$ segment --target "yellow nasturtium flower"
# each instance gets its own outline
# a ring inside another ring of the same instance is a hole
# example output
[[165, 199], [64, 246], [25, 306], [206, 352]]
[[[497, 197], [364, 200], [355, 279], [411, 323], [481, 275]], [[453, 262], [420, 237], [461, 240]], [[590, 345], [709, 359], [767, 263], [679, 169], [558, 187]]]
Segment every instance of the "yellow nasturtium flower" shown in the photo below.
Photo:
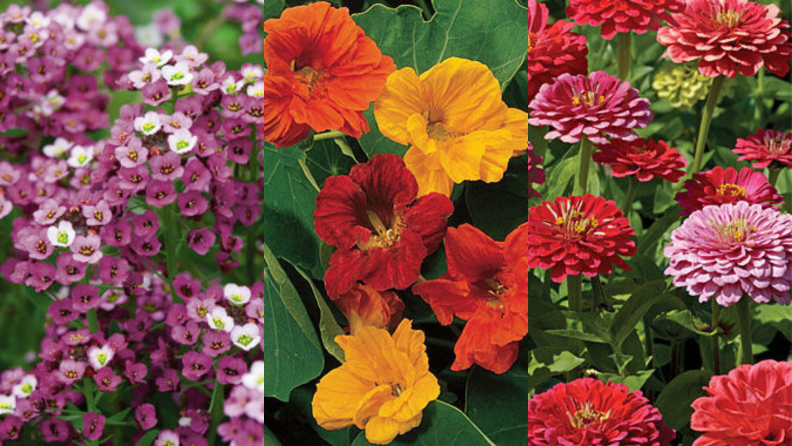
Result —
[[412, 68], [404, 68], [393, 73], [388, 77], [385, 89], [374, 105], [374, 113], [379, 129], [383, 135], [398, 143], [410, 146], [404, 158], [407, 167], [415, 176], [419, 186], [419, 195], [437, 192], [450, 196], [454, 184], [469, 180], [482, 180], [486, 182], [496, 182], [501, 180], [511, 157], [525, 152], [528, 141], [528, 113], [507, 106], [502, 100], [499, 82], [483, 63], [451, 57], [418, 76]]
[[428, 359], [425, 349], [423, 331], [411, 329], [411, 321], [404, 319], [391, 336], [387, 330], [368, 325], [355, 334], [336, 337], [336, 341], [345, 353], [345, 363], [325, 375], [318, 384], [312, 403], [313, 416], [321, 427], [330, 430], [343, 429], [353, 424], [365, 431], [366, 439], [373, 444], [389, 444], [398, 435], [403, 434], [420, 425], [424, 408], [439, 396], [440, 390], [436, 377], [429, 372]]

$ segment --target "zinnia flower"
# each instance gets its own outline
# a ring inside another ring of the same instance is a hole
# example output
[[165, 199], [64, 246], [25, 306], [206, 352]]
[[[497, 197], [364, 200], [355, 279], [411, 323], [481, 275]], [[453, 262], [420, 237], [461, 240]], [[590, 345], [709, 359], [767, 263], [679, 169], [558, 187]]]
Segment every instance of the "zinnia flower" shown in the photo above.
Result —
[[551, 82], [555, 77], [565, 73], [574, 74], [584, 74], [588, 72], [586, 37], [579, 34], [570, 32], [574, 27], [574, 23], [562, 20], [555, 21], [553, 25], [548, 27], [549, 12], [546, 6], [534, 0], [528, 0], [529, 17], [527, 66], [528, 70], [528, 102], [532, 100], [538, 92], [541, 85]]
[[528, 143], [527, 114], [519, 109], [509, 107], [502, 101], [500, 84], [488, 67], [478, 62], [451, 57], [418, 76], [412, 68], [401, 69], [389, 76], [384, 91], [374, 106], [374, 113], [379, 129], [385, 136], [398, 143], [410, 146], [404, 157], [405, 164], [415, 176], [419, 186], [419, 196], [434, 192], [450, 196], [454, 183], [477, 180], [496, 182], [501, 180], [512, 156], [524, 152]]
[[716, 167], [712, 170], [695, 174], [692, 179], [686, 180], [684, 186], [686, 190], [677, 194], [675, 198], [683, 209], [680, 215], [686, 215], [710, 205], [717, 205], [743, 201], [753, 204], [759, 204], [763, 207], [777, 209], [776, 203], [782, 203], [782, 198], [762, 173], [754, 171], [746, 166], [738, 172], [733, 168]]
[[380, 292], [369, 286], [358, 284], [349, 291], [334, 301], [349, 323], [350, 333], [354, 335], [367, 326], [372, 326], [378, 328], [394, 329], [402, 318], [402, 313], [404, 309], [404, 304], [394, 292], [388, 291]]
[[388, 154], [374, 155], [368, 163], [353, 166], [349, 174], [327, 178], [323, 189], [319, 192], [314, 213], [314, 227], [319, 238], [338, 249], [332, 255], [324, 278], [327, 292], [333, 300], [347, 292], [359, 281], [381, 291], [393, 288], [405, 289], [417, 281], [423, 259], [438, 248], [446, 230], [446, 220], [453, 212], [453, 203], [446, 197], [435, 192], [415, 200], [419, 190], [415, 179], [399, 156]]
[[790, 417], [792, 413], [792, 363], [764, 360], [755, 365], [742, 365], [724, 375], [713, 376], [708, 387], [704, 387], [709, 396], [697, 398], [692, 404], [694, 411], [691, 421], [691, 429], [704, 433], [694, 441], [693, 446], [732, 446], [779, 445], [788, 444], [792, 436]]
[[631, 269], [622, 258], [636, 255], [636, 243], [629, 239], [635, 234], [623, 212], [617, 208], [615, 202], [588, 194], [584, 196], [557, 197], [553, 203], [545, 201], [529, 210], [528, 221], [514, 231], [521, 235], [520, 241], [527, 254], [529, 268], [551, 269], [551, 277], [554, 282], [561, 283], [567, 275], [584, 275], [591, 277], [601, 274], [611, 274], [614, 265], [628, 271]]
[[755, 134], [751, 135], [744, 139], [738, 137], [734, 152], [741, 155], [737, 161], [753, 161], [753, 169], [763, 169], [767, 167], [776, 168], [781, 168], [783, 167], [792, 168], [792, 133], [779, 131], [759, 129]]
[[604, 39], [610, 40], [618, 33], [627, 33], [632, 31], [638, 34], [644, 34], [649, 30], [659, 30], [662, 21], [668, 21], [670, 17], [669, 12], [675, 13], [684, 10], [685, 0], [570, 0], [570, 4], [566, 9], [566, 15], [580, 25], [602, 26], [601, 34]]
[[510, 369], [517, 357], [519, 341], [528, 333], [528, 307], [527, 262], [521, 262], [520, 250], [512, 246], [514, 237], [510, 235], [505, 242], [496, 242], [475, 227], [465, 224], [456, 229], [450, 227], [446, 235], [445, 244], [448, 272], [438, 279], [423, 282], [413, 286], [413, 293], [421, 296], [432, 308], [441, 324], [450, 325], [456, 316], [468, 322], [455, 346], [456, 360], [450, 368], [455, 371], [464, 370], [476, 364], [496, 373], [502, 373]]
[[544, 136], [548, 140], [559, 138], [566, 143], [578, 143], [584, 136], [596, 144], [604, 144], [608, 142], [606, 135], [616, 139], [633, 140], [638, 137], [632, 129], [646, 127], [652, 118], [649, 101], [638, 96], [639, 91], [631, 86], [630, 82], [623, 82], [618, 78], [598, 70], [588, 76], [563, 74], [551, 84], [546, 84], [541, 87], [539, 93], [530, 104], [531, 114], [530, 125], [535, 126], [549, 125], [553, 128]]
[[391, 337], [386, 330], [368, 326], [353, 336], [336, 336], [336, 342], [344, 350], [346, 362], [323, 377], [318, 384], [312, 403], [313, 417], [322, 428], [330, 430], [342, 429], [352, 425], [365, 430], [366, 439], [372, 444], [389, 444], [398, 435], [406, 433], [421, 424], [423, 409], [440, 395], [440, 389], [437, 379], [430, 373], [424, 342], [424, 332], [411, 329], [411, 321], [404, 319]]
[[545, 175], [545, 171], [539, 166], [543, 161], [542, 157], [536, 154], [533, 150], [532, 144], [529, 141], [527, 153], [528, 161], [528, 175], [527, 179], [529, 186], [528, 192], [530, 197], [538, 197], [542, 195], [533, 189], [532, 185], [536, 184], [540, 185], [545, 183], [546, 180]]
[[673, 64], [669, 63], [663, 64], [656, 74], [651, 87], [657, 92], [658, 97], [667, 99], [672, 107], [683, 110], [687, 110], [706, 98], [708, 94], [710, 85], [712, 81], [709, 77], [700, 74], [695, 63], [692, 62], [683, 64]]
[[685, 286], [690, 295], [699, 297], [699, 302], [705, 302], [714, 297], [720, 305], [727, 307], [737, 302], [745, 294], [758, 303], [766, 303], [772, 300], [785, 305], [790, 303], [790, 286], [792, 282], [792, 215], [781, 214], [775, 210], [742, 201], [738, 203], [706, 207], [702, 210], [694, 212], [680, 227], [673, 231], [670, 244], [665, 248], [664, 255], [670, 259], [670, 264], [664, 274], [674, 276], [673, 284], [678, 287]]
[[312, 129], [317, 132], [334, 129], [357, 138], [370, 129], [362, 113], [380, 95], [387, 76], [396, 68], [391, 57], [382, 55], [376, 45], [351, 18], [347, 8], [333, 8], [328, 2], [318, 2], [307, 5], [287, 8], [279, 19], [269, 19], [264, 24], [264, 31], [267, 35], [264, 44], [264, 55], [268, 70], [264, 78], [264, 139], [280, 147], [293, 145], [307, 137]]
[[775, 74], [783, 78], [788, 72], [792, 47], [789, 42], [789, 23], [779, 17], [780, 8], [773, 4], [764, 5], [746, 0], [689, 0], [684, 11], [673, 16], [675, 24], [661, 28], [658, 32], [657, 38], [659, 43], [668, 47], [666, 53], [676, 64], [700, 59], [698, 66], [701, 74], [712, 78], [722, 75], [733, 78], [739, 73], [745, 76], [754, 76], [763, 65]]
[[675, 183], [686, 174], [684, 169], [687, 165], [686, 159], [675, 149], [671, 148], [663, 141], [646, 140], [642, 138], [634, 141], [627, 141], [615, 139], [610, 141], [607, 145], [599, 146], [600, 151], [593, 153], [593, 161], [612, 167], [611, 174], [615, 177], [623, 177], [633, 175], [641, 182], [647, 182], [656, 177]]

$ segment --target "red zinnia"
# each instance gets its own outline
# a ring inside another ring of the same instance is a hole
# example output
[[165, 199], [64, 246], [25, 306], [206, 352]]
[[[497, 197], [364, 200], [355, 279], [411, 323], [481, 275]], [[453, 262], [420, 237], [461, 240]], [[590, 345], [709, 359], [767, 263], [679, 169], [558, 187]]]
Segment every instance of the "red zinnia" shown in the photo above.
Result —
[[754, 365], [742, 365], [725, 375], [713, 376], [706, 390], [709, 396], [699, 398], [692, 403], [694, 410], [691, 421], [691, 429], [705, 433], [694, 442], [692, 446], [742, 446], [765, 445], [788, 445], [792, 438], [792, 363], [766, 360]]
[[511, 367], [517, 358], [519, 341], [528, 333], [528, 270], [519, 248], [513, 245], [513, 237], [510, 233], [505, 242], [496, 242], [472, 225], [464, 224], [458, 228], [449, 228], [446, 235], [445, 244], [448, 271], [441, 278], [416, 284], [412, 291], [429, 303], [441, 324], [450, 325], [455, 317], [468, 321], [455, 347], [456, 359], [450, 369], [457, 371], [467, 369], [475, 363], [495, 373], [503, 373]]
[[671, 182], [676, 182], [685, 175], [684, 169], [687, 165], [686, 159], [675, 149], [670, 147], [663, 141], [646, 140], [642, 138], [635, 141], [627, 141], [615, 139], [609, 141], [607, 145], [597, 147], [601, 150], [593, 154], [593, 161], [613, 167], [611, 171], [614, 177], [623, 177], [631, 175], [635, 175], [640, 182], [647, 182], [652, 180], [655, 176]]
[[754, 76], [763, 65], [780, 77], [787, 75], [792, 48], [789, 42], [789, 23], [778, 16], [781, 12], [777, 5], [763, 5], [745, 0], [689, 0], [683, 13], [673, 15], [674, 25], [661, 28], [658, 32], [657, 41], [668, 48], [666, 53], [676, 64], [700, 59], [699, 68], [701, 74], [712, 78], [723, 75], [733, 78], [739, 73], [745, 76]]
[[347, 8], [333, 8], [328, 2], [317, 2], [304, 6], [299, 6], [286, 9], [279, 19], [269, 19], [264, 24], [264, 31], [268, 34], [264, 42], [264, 55], [268, 71], [264, 78], [265, 95], [264, 138], [279, 147], [292, 145], [307, 137], [312, 129], [317, 132], [337, 130], [357, 138], [370, 129], [362, 113], [382, 92], [388, 75], [396, 69], [391, 57], [383, 56], [373, 40], [365, 36], [364, 32], [351, 18]]
[[570, 4], [566, 9], [566, 15], [580, 25], [602, 26], [601, 34], [604, 39], [610, 40], [618, 33], [627, 33], [632, 31], [642, 35], [649, 30], [659, 30], [662, 21], [668, 21], [670, 17], [669, 12], [681, 12], [684, 8], [685, 2], [681, 0], [570, 0]]
[[520, 244], [527, 253], [529, 268], [537, 267], [551, 270], [552, 281], [559, 283], [568, 275], [578, 275], [583, 274], [589, 277], [611, 273], [614, 265], [626, 270], [630, 269], [621, 256], [633, 256], [636, 252], [636, 243], [630, 239], [635, 233], [622, 211], [618, 209], [614, 201], [609, 201], [604, 198], [588, 194], [584, 196], [557, 197], [553, 203], [547, 201], [529, 210], [528, 221], [515, 230]]
[[754, 161], [753, 168], [758, 169], [763, 169], [768, 166], [772, 168], [781, 168], [785, 166], [792, 169], [792, 133], [787, 133], [779, 131], [759, 129], [755, 134], [751, 135], [744, 139], [738, 137], [734, 152], [743, 155], [738, 158], [738, 161]]
[[675, 437], [675, 431], [667, 427], [663, 422], [661, 413], [643, 396], [641, 391], [630, 392], [626, 385], [610, 382], [605, 383], [592, 378], [581, 378], [568, 383], [560, 383], [544, 393], [533, 396], [528, 402], [528, 445], [536, 446], [563, 445], [567, 446], [610, 445], [630, 445], [667, 446]]
[[430, 193], [416, 200], [418, 188], [415, 178], [398, 156], [389, 154], [374, 155], [368, 163], [354, 165], [349, 174], [327, 178], [323, 189], [319, 192], [314, 213], [316, 234], [326, 243], [337, 248], [330, 260], [330, 267], [324, 276], [327, 293], [334, 299], [347, 292], [359, 281], [381, 291], [392, 288], [405, 289], [417, 281], [423, 259], [438, 248], [446, 230], [446, 220], [453, 212], [453, 203], [442, 194]]
[[543, 84], [548, 83], [554, 78], [564, 73], [577, 74], [585, 74], [588, 70], [586, 38], [582, 35], [570, 32], [575, 24], [562, 20], [556, 21], [553, 25], [548, 27], [549, 12], [546, 6], [534, 0], [528, 0], [529, 17], [528, 22], [528, 102], [532, 100]]
[[709, 205], [720, 205], [726, 203], [734, 203], [745, 201], [751, 204], [760, 204], [764, 208], [779, 209], [774, 205], [783, 203], [782, 197], [762, 173], [754, 171], [747, 167], [742, 168], [738, 173], [736, 169], [730, 167], [725, 170], [721, 167], [716, 167], [710, 171], [702, 172], [694, 175], [692, 179], [686, 180], [684, 186], [686, 190], [677, 194], [675, 198], [683, 209], [680, 215], [690, 214]]

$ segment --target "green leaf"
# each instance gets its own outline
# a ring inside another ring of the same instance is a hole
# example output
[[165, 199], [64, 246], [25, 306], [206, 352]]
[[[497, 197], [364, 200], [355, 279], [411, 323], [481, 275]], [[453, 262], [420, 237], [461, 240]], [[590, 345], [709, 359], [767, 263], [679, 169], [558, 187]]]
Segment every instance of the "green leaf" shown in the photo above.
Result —
[[616, 351], [620, 351], [621, 345], [630, 333], [634, 330], [636, 325], [651, 307], [663, 298], [674, 298], [664, 293], [665, 287], [665, 281], [653, 281], [645, 284], [638, 288], [618, 311], [612, 321], [609, 330], [612, 345]]
[[311, 380], [320, 374], [323, 368], [324, 359], [316, 334], [298, 293], [268, 246], [263, 244], [265, 297], [263, 347], [265, 366], [265, 396], [273, 396], [283, 401], [288, 401], [292, 389]]
[[541, 192], [543, 200], [554, 201], [556, 197], [567, 195], [567, 192], [572, 190], [574, 186], [573, 181], [577, 177], [579, 169], [579, 156], [576, 149], [572, 149], [566, 154], [575, 153], [573, 155], [563, 159], [552, 167], [545, 184], [545, 188]]
[[12, 129], [9, 129], [4, 132], [0, 132], [0, 137], [17, 137], [24, 136], [28, 134], [27, 130], [15, 128], [10, 128]]
[[[354, 19], [377, 44], [383, 53], [393, 58], [397, 68], [412, 67], [419, 75], [449, 57], [459, 57], [481, 62], [489, 67], [504, 89], [523, 63], [527, 52], [527, 39], [515, 37], [527, 35], [527, 9], [514, 0], [479, 1], [475, 0], [433, 0], [433, 4], [436, 14], [428, 21], [423, 21], [421, 8], [410, 5], [404, 5], [394, 9], [380, 4], [375, 5], [363, 13], [353, 15]], [[407, 148], [386, 138], [380, 132], [370, 109], [365, 115], [372, 129], [360, 138], [360, 144], [369, 156], [379, 153], [393, 153], [403, 156]]]
[[[435, 400], [428, 405], [423, 413], [423, 418], [420, 425], [404, 435], [397, 436], [395, 440], [389, 445], [394, 446], [405, 445], [420, 446], [446, 446], [453, 445], [476, 446], [496, 446], [465, 414], [455, 407], [439, 400]], [[372, 445], [365, 439], [365, 432], [361, 432], [351, 446], [367, 446]]]
[[480, 229], [495, 240], [504, 240], [508, 234], [527, 219], [529, 204], [528, 198], [527, 157], [512, 158], [509, 164], [509, 168], [500, 182], [492, 184], [481, 182], [469, 182], [465, 184], [465, 202], [469, 213], [476, 227]]
[[528, 389], [533, 389], [549, 378], [557, 374], [567, 372], [573, 370], [583, 363], [584, 359], [577, 357], [560, 347], [541, 347], [530, 351], [528, 371]]
[[607, 373], [602, 373], [596, 377], [605, 382], [613, 382], [623, 384], [628, 386], [630, 392], [640, 390], [649, 378], [651, 377], [655, 370], [646, 370], [637, 372], [634, 374], [623, 377], [617, 374]]
[[282, 445], [278, 439], [272, 433], [266, 425], [264, 427], [264, 431], [263, 444], [267, 446], [280, 446]]
[[477, 367], [471, 371], [466, 383], [465, 411], [473, 422], [495, 443], [499, 445], [518, 445], [527, 443], [527, 406], [524, 398], [517, 395], [528, 395], [528, 378], [524, 368], [515, 366], [509, 372], [499, 375]]
[[116, 425], [116, 424], [120, 425], [126, 422], [124, 420], [126, 416], [131, 410], [129, 407], [121, 411], [106, 419], [106, 425]]
[[322, 343], [327, 351], [340, 362], [344, 363], [344, 352], [335, 341], [336, 336], [345, 334], [337, 322], [330, 308], [327, 304], [324, 297], [308, 275], [297, 267], [296, 269], [310, 285], [314, 296], [320, 311], [320, 320], [319, 324], [320, 336]]
[[637, 253], [642, 254], [652, 255], [656, 244], [660, 241], [667, 231], [681, 218], [679, 214], [681, 207], [676, 205], [666, 210], [663, 216], [655, 221], [638, 239], [637, 244]]
[[155, 429], [146, 433], [134, 446], [150, 446], [155, 440], [159, 434], [159, 429]]
[[307, 176], [301, 164], [305, 165], [307, 156], [298, 146], [276, 149], [265, 142], [264, 149], [264, 161], [263, 235], [274, 254], [310, 272], [313, 277], [321, 278], [323, 274], [319, 258], [319, 240], [315, 233], [313, 225], [313, 212], [318, 191]]
[[699, 397], [706, 395], [702, 387], [708, 385], [712, 374], [709, 370], [690, 370], [679, 375], [664, 387], [657, 400], [656, 406], [663, 416], [664, 423], [674, 429], [679, 430], [683, 428], [689, 423], [693, 410], [690, 404]]
[[662, 321], [667, 321], [684, 328], [699, 335], [706, 336], [712, 336], [716, 333], [713, 331], [705, 331], [710, 328], [708, 323], [696, 317], [688, 310], [673, 310], [659, 315], [654, 319], [655, 323]]

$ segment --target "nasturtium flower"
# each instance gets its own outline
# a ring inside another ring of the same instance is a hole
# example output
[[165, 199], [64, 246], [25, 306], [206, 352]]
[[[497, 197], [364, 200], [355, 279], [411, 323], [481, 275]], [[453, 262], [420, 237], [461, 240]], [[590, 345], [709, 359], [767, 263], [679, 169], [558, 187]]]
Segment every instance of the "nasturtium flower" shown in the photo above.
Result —
[[792, 284], [792, 215], [746, 202], [742, 201], [735, 204], [729, 203], [716, 206], [707, 206], [688, 217], [681, 226], [672, 232], [670, 244], [665, 248], [664, 255], [671, 260], [664, 273], [671, 276], [676, 287], [686, 287], [688, 294], [699, 297], [699, 302], [707, 302], [714, 297], [719, 305], [727, 307], [736, 303], [742, 298], [749, 298], [758, 303], [767, 303], [773, 300], [783, 305], [789, 305], [792, 298], [789, 291]]
[[693, 442], [693, 446], [739, 446], [760, 445], [764, 446], [788, 444], [791, 438], [790, 415], [792, 411], [792, 363], [783, 361], [765, 360], [753, 365], [741, 365], [726, 375], [712, 376], [708, 387], [703, 388], [708, 394], [695, 400], [692, 404], [694, 411], [691, 419], [690, 428], [703, 434]]
[[317, 197], [314, 215], [314, 227], [319, 238], [337, 249], [330, 258], [330, 266], [324, 276], [326, 289], [332, 300], [352, 289], [358, 281], [380, 291], [394, 288], [405, 289], [419, 278], [422, 261], [438, 248], [446, 230], [446, 220], [453, 212], [453, 203], [446, 197], [435, 192], [418, 198], [418, 185], [412, 173], [406, 168], [403, 160], [396, 155], [382, 154], [373, 156], [369, 162], [353, 166], [348, 175], [329, 177]]
[[478, 62], [459, 58], [449, 58], [418, 76], [411, 67], [398, 70], [389, 76], [384, 91], [374, 104], [374, 113], [379, 129], [383, 135], [400, 144], [410, 145], [404, 158], [406, 165], [415, 176], [419, 186], [419, 197], [435, 191], [450, 197], [454, 184], [469, 180], [500, 181], [512, 157], [525, 151], [528, 143], [527, 114], [519, 109], [508, 107], [502, 99], [500, 84], [487, 66]]
[[680, 215], [688, 215], [709, 205], [718, 205], [743, 201], [753, 204], [758, 204], [765, 208], [779, 209], [776, 204], [783, 203], [782, 197], [761, 172], [756, 172], [746, 166], [739, 171], [731, 167], [724, 169], [719, 166], [709, 171], [697, 173], [690, 179], [685, 181], [685, 190], [677, 194], [675, 198], [683, 209]]
[[439, 396], [440, 390], [436, 377], [430, 373], [423, 332], [411, 329], [411, 321], [404, 319], [391, 336], [385, 329], [368, 326], [355, 335], [336, 337], [336, 342], [345, 352], [345, 362], [339, 367], [331, 371], [320, 380], [312, 402], [312, 411], [315, 419], [322, 428], [330, 430], [342, 429], [354, 425], [365, 431], [366, 439], [373, 444], [387, 444], [393, 441], [397, 435], [401, 435], [420, 425], [424, 408]]
[[445, 247], [448, 272], [440, 278], [419, 283], [413, 286], [413, 293], [421, 296], [433, 309], [440, 323], [446, 325], [452, 324], [455, 316], [467, 322], [454, 348], [456, 359], [450, 368], [455, 371], [465, 370], [475, 364], [496, 373], [503, 373], [511, 368], [517, 358], [519, 343], [528, 332], [528, 276], [527, 263], [522, 255], [522, 246], [512, 246], [523, 241], [515, 234], [507, 237], [506, 242], [496, 242], [473, 226], [465, 224], [457, 228], [449, 228], [445, 240]]
[[60, 221], [57, 226], [50, 226], [47, 230], [47, 235], [48, 239], [52, 245], [60, 247], [69, 247], [73, 242], [76, 236], [76, 234], [71, 223], [67, 221]]
[[[280, 18], [267, 20], [264, 24], [265, 39], [263, 51], [268, 70], [264, 78], [264, 116], [263, 138], [278, 147], [291, 146], [304, 139], [313, 131], [337, 130], [357, 138], [370, 129], [363, 113], [382, 92], [386, 77], [396, 68], [391, 58], [382, 54], [376, 45], [352, 19], [347, 8], [335, 8], [325, 1], [285, 9]], [[240, 89], [241, 85], [237, 83], [231, 88]]]
[[338, 298], [334, 302], [344, 315], [349, 323], [349, 332], [354, 335], [365, 326], [372, 326], [380, 328], [394, 329], [402, 318], [402, 313], [404, 309], [404, 304], [394, 292], [388, 291], [379, 291], [367, 285], [358, 284]]
[[566, 9], [566, 15], [580, 25], [602, 26], [601, 34], [604, 39], [610, 40], [618, 33], [625, 33], [634, 32], [638, 34], [644, 34], [649, 30], [658, 30], [663, 21], [668, 21], [670, 17], [669, 12], [681, 12], [685, 6], [685, 0], [571, 0]]
[[246, 351], [252, 350], [254, 348], [259, 344], [261, 340], [259, 327], [253, 323], [247, 323], [247, 324], [240, 326], [239, 325], [233, 328], [230, 333], [233, 344]]
[[598, 145], [598, 151], [593, 154], [593, 161], [611, 167], [611, 174], [615, 177], [635, 176], [638, 181], [645, 182], [651, 181], [655, 177], [674, 183], [678, 182], [685, 174], [684, 168], [688, 165], [686, 159], [675, 149], [668, 146], [665, 141], [641, 138], [634, 141], [626, 141], [612, 138], [606, 145]]
[[734, 149], [734, 153], [741, 154], [737, 161], [753, 161], [752, 167], [759, 170], [767, 167], [780, 169], [785, 168], [792, 169], [792, 133], [780, 131], [760, 129], [756, 133], [745, 138], [738, 138]]
[[582, 378], [566, 383], [559, 383], [546, 392], [531, 397], [528, 402], [528, 445], [533, 446], [555, 445], [576, 446], [603, 445], [629, 445], [668, 446], [676, 435], [675, 431], [664, 424], [661, 414], [640, 391], [630, 392], [626, 385], [610, 382], [604, 382], [591, 378]]

